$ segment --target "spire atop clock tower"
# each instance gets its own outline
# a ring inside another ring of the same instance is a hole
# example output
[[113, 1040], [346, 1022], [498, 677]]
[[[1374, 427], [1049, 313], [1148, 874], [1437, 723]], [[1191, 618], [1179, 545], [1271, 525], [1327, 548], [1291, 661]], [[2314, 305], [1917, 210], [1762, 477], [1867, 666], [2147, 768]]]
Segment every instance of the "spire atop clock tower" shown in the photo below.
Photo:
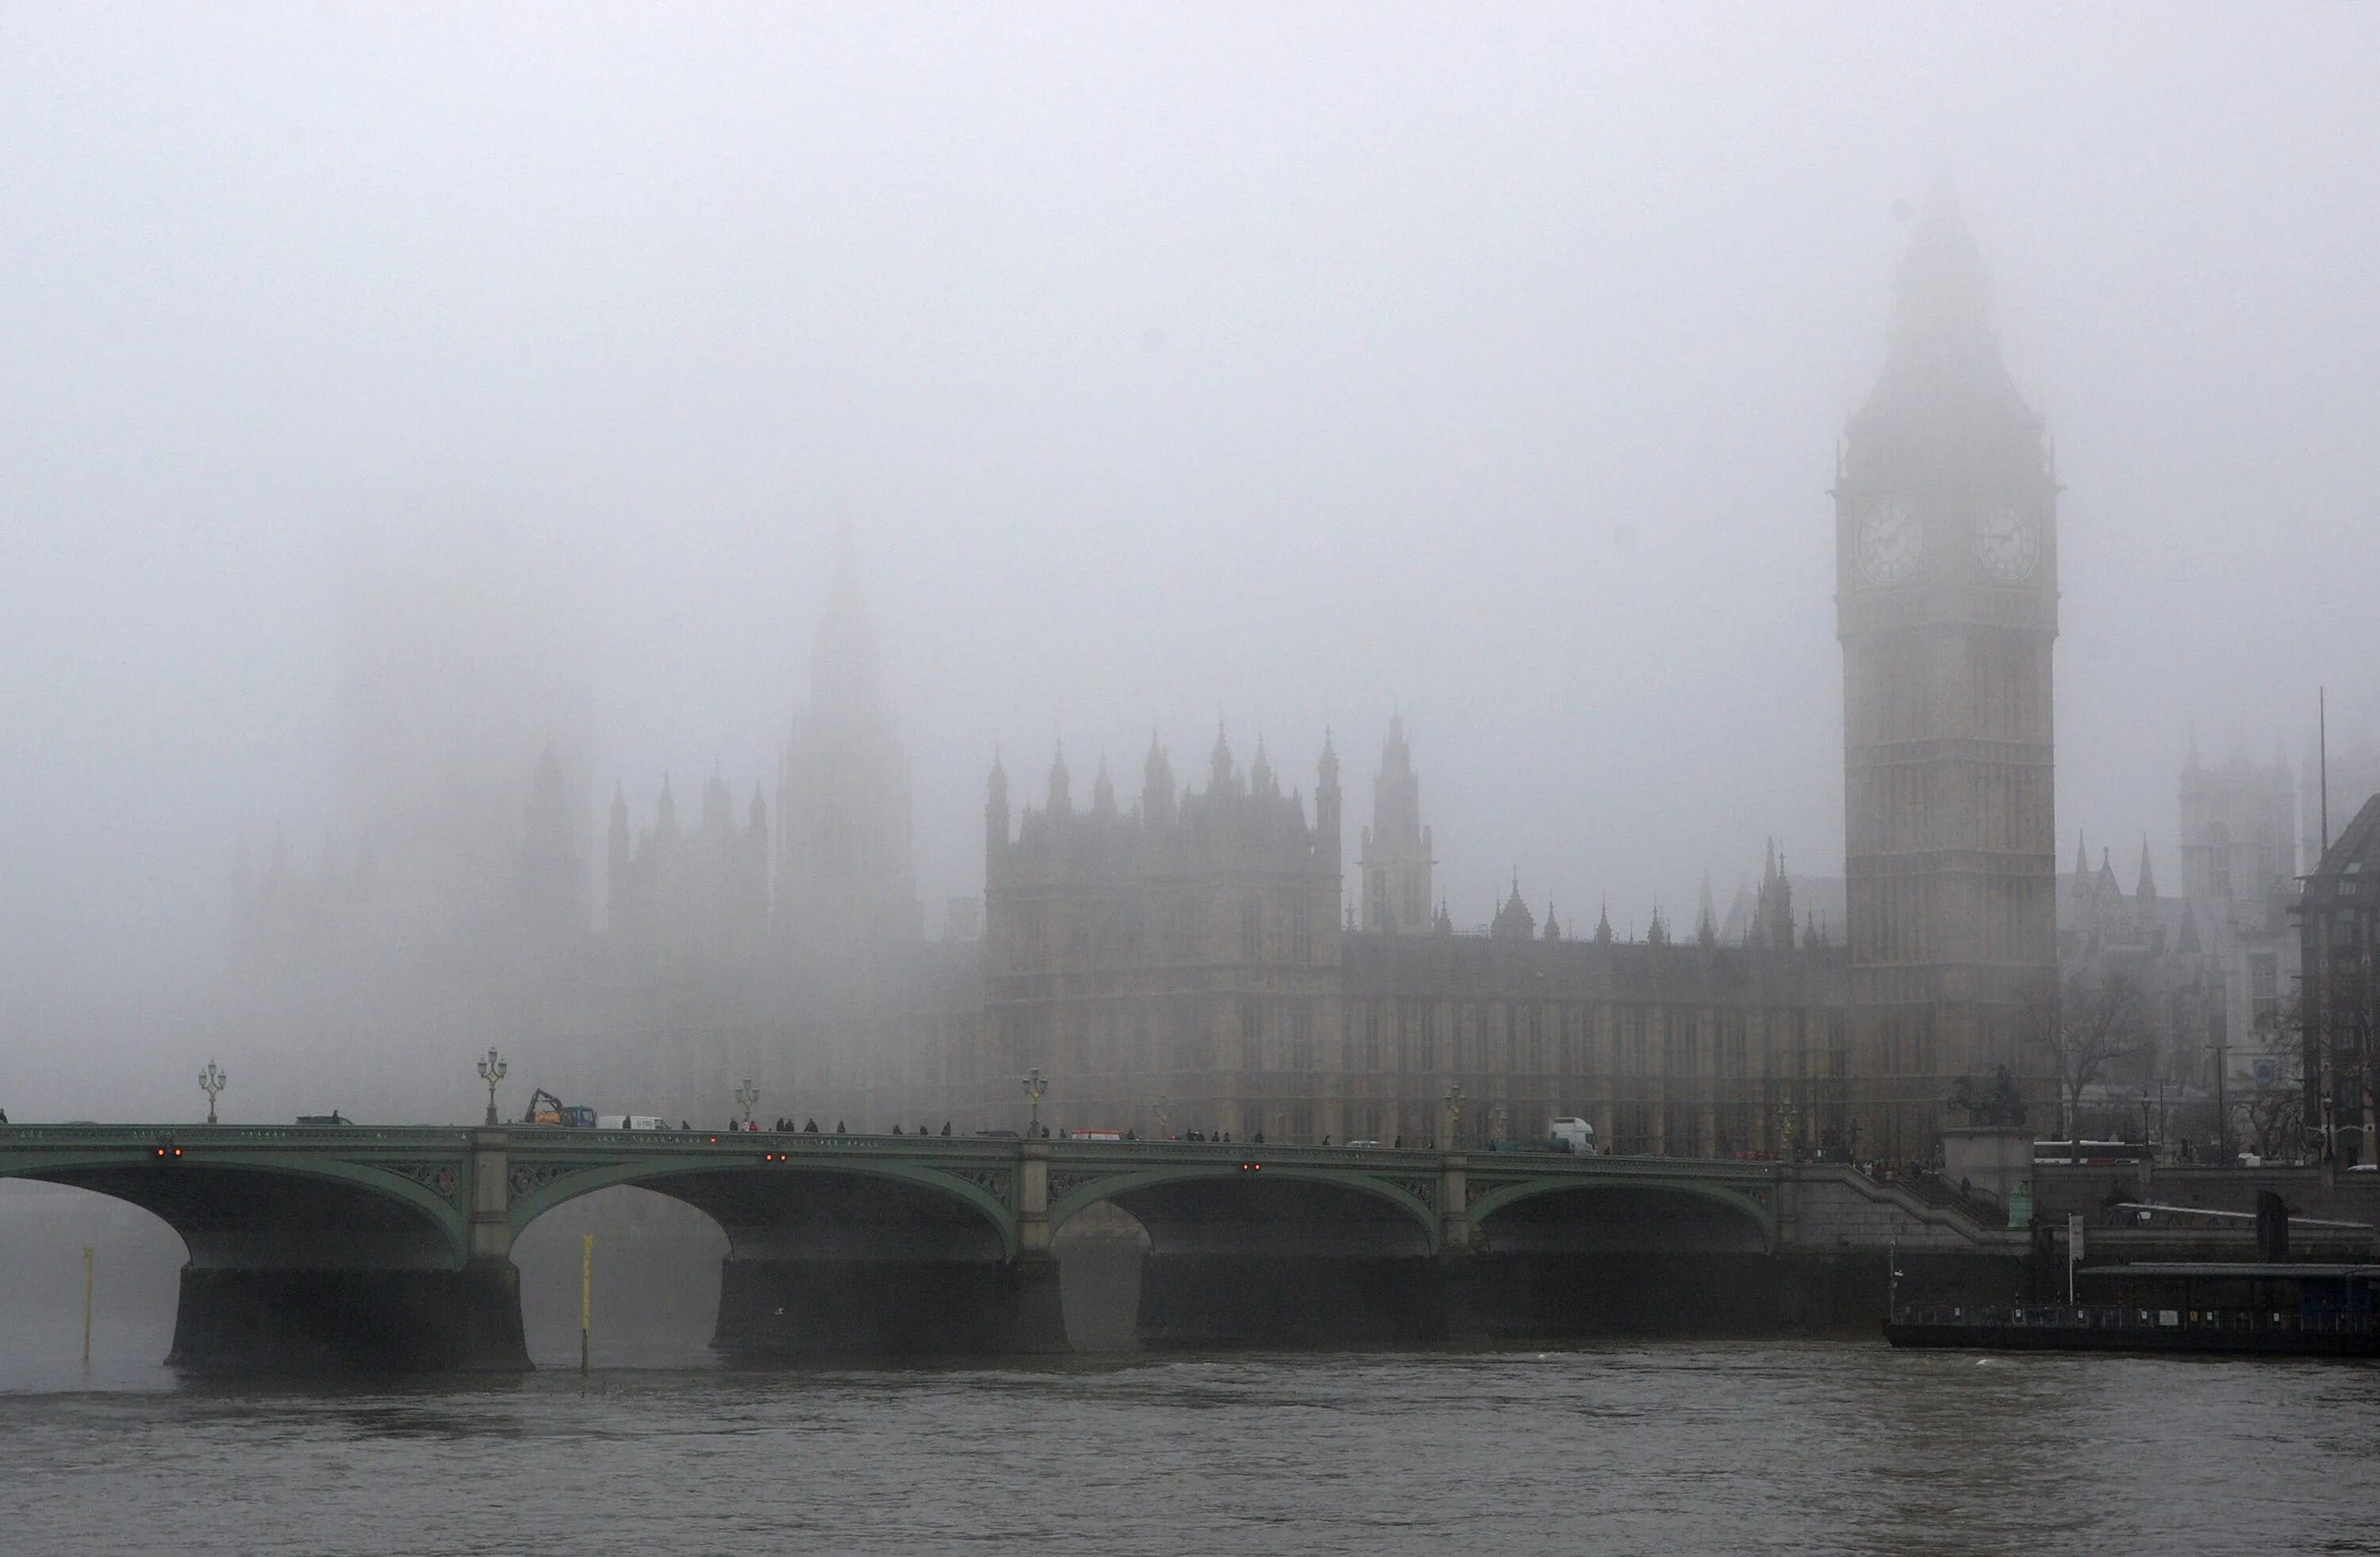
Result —
[[2010, 429], [2039, 432], [2039, 420], [2025, 403], [2007, 371], [1994, 322], [1990, 275], [1949, 180], [1938, 181], [1926, 198], [1897, 274], [1886, 362], [1873, 391], [1850, 427], [1852, 442], [1926, 430], [1938, 433], [1954, 426], [1968, 435]]

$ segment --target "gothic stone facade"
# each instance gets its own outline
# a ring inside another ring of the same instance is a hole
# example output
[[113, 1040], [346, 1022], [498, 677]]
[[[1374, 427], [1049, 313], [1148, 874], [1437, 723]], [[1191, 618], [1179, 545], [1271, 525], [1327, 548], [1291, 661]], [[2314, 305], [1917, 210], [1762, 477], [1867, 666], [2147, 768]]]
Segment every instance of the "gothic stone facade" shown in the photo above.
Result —
[[[1244, 776], [1219, 735], [1205, 791], [1177, 794], [1167, 752], [1153, 744], [1137, 803], [1123, 810], [1103, 771], [1087, 809], [1075, 807], [1062, 758], [1053, 769], [1047, 801], [1011, 830], [1005, 772], [995, 766], [987, 803], [986, 1071], [975, 1100], [981, 1118], [1009, 1120], [1018, 1108], [1014, 1078], [1038, 1066], [1053, 1078], [1050, 1118], [1077, 1127], [1418, 1142], [1442, 1137], [1543, 1137], [1557, 1115], [1585, 1115], [1617, 1150], [1690, 1155], [1770, 1153], [1852, 1141], [1844, 953], [1794, 929], [1789, 885], [1772, 857], [1744, 944], [1721, 946], [1706, 914], [1692, 941], [1674, 943], [1657, 917], [1646, 941], [1619, 942], [1605, 919], [1589, 939], [1565, 939], [1549, 913], [1542, 932], [1515, 889], [1486, 934], [1456, 934], [1441, 911], [1413, 934], [1401, 922], [1361, 931], [1343, 928], [1338, 758], [1326, 739], [1310, 824], [1301, 797], [1284, 793], [1262, 752]], [[1402, 727], [1386, 743], [1383, 772], [1411, 778]]]

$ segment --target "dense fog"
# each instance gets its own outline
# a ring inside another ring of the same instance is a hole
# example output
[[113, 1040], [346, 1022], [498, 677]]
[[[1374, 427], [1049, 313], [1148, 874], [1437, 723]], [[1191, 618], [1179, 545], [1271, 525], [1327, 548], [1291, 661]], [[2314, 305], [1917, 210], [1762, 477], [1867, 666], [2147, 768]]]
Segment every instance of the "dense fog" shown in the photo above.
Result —
[[[1844, 790], [1831, 480], [1838, 438], [1881, 359], [1893, 272], [1927, 191], [1948, 181], [1990, 264], [2007, 359], [2055, 439], [2061, 498], [2057, 698], [2060, 868], [2078, 833], [2175, 871], [2175, 783], [2189, 741], [2303, 763], [2325, 684], [2334, 747], [2370, 746], [2380, 724], [2380, 139], [2371, 132], [2380, 14], [2354, 7], [1555, 6], [102, 8], [46, 5], [0, 15], [0, 1104], [18, 1119], [188, 1114], [197, 1064], [220, 1055], [245, 1118], [329, 1103], [344, 1057], [333, 1043], [245, 1053], [223, 1015], [234, 861], [349, 862], [370, 834], [483, 839], [504, 871], [540, 749], [565, 748], [589, 845], [616, 784], [638, 816], [710, 781], [770, 795], [842, 549], [871, 614], [912, 778], [917, 890], [930, 935], [947, 900], [983, 893], [983, 783], [996, 749], [1030, 796], [1061, 743], [1082, 792], [1103, 760], [1128, 786], [1155, 729], [1191, 772], [1221, 726], [1309, 794], [1326, 728], [1348, 767], [1350, 852], [1390, 713], [1406, 723], [1453, 919], [1484, 922], [1504, 888], [1629, 928], [1758, 871], [1768, 838], [1813, 874], [1841, 873]], [[468, 1069], [445, 1059], [457, 1118], [480, 1106]]]

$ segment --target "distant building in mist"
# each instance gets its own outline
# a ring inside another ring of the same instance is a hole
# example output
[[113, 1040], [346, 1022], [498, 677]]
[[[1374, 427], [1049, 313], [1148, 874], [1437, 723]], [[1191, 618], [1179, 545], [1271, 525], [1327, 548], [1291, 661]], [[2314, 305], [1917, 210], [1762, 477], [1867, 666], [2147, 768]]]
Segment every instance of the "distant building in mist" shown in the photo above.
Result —
[[[2052, 802], [2052, 651], [2058, 626], [2057, 486], [2046, 431], [2001, 365], [1983, 263], [1948, 193], [1937, 192], [1900, 267], [1887, 362], [1836, 454], [1833, 533], [1845, 700], [1846, 857], [1841, 876], [1793, 876], [1774, 845], [1721, 915], [1707, 887], [1690, 924], [1656, 911], [1621, 933], [1603, 905], [1531, 905], [1517, 877], [1483, 923], [1437, 896], [1438, 854], [1409, 732], [1393, 717], [1380, 744], [1351, 882], [1337, 743], [1324, 733], [1307, 794], [1260, 743], [1244, 762], [1221, 730], [1192, 783], [1154, 736], [1128, 796], [1102, 762], [1083, 788], [1061, 750], [1029, 797], [995, 754], [984, 795], [984, 899], [952, 898], [929, 940], [915, 878], [911, 783], [874, 632], [848, 555], [840, 556], [810, 647], [808, 701], [794, 717], [770, 797], [712, 774], [689, 819], [666, 775], [646, 802], [614, 781], [595, 909], [580, 740], [524, 728], [504, 848], [510, 887], [500, 923], [463, 893], [455, 922], [391, 961], [372, 927], [387, 877], [367, 845], [346, 865], [301, 872], [283, 851], [240, 880], [242, 966], [285, 1026], [465, 1051], [492, 1040], [520, 1050], [539, 1085], [686, 1117], [716, 1117], [745, 1077], [761, 1088], [760, 1112], [881, 1129], [896, 1122], [1009, 1127], [1022, 1121], [1018, 1077], [1037, 1066], [1051, 1079], [1043, 1116], [1074, 1125], [1387, 1140], [1439, 1138], [1457, 1091], [1461, 1134], [1541, 1135], [1557, 1114], [1585, 1114], [1615, 1150], [1702, 1156], [1828, 1149], [1890, 1161], [1930, 1152], [1959, 1080], [2009, 1067], [2044, 1129], [2057, 1127], [2046, 1044], [2062, 970], [2123, 971], [2148, 993], [2157, 1050], [2142, 1070], [2185, 1086], [2270, 1084], [2296, 959], [2286, 914], [2292, 835], [2307, 824], [2287, 763], [2188, 762], [2180, 777], [2182, 890], [2159, 891], [2145, 842], [2128, 893], [2106, 848], [2060, 879]], [[2380, 786], [2380, 762], [2333, 754], [2333, 799]]]

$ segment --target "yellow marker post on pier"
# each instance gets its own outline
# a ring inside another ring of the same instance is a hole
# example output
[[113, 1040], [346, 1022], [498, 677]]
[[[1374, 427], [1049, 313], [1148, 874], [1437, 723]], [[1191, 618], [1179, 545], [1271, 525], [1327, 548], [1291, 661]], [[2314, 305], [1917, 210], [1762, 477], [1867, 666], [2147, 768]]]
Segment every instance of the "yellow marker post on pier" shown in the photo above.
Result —
[[581, 1330], [581, 1373], [586, 1374], [589, 1368], [589, 1339], [591, 1325], [591, 1275], [594, 1235], [590, 1233], [584, 1235], [582, 1257]]

